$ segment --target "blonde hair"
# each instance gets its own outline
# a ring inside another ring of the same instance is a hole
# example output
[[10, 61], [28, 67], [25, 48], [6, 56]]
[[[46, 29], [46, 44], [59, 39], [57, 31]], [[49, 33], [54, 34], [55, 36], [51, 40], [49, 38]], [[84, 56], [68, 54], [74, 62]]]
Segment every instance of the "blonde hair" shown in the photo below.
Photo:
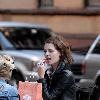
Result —
[[10, 74], [8, 73], [15, 68], [14, 61], [12, 57], [8, 55], [0, 55], [0, 77], [5, 77]]

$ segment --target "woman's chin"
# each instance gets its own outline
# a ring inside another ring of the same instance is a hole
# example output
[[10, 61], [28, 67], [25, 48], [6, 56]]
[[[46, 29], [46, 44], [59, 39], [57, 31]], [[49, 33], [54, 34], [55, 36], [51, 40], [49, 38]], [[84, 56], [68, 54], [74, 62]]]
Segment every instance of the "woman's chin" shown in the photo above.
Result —
[[46, 63], [49, 65], [51, 65], [51, 63], [49, 62]]
[[47, 62], [48, 65], [52, 65], [52, 63], [51, 62]]

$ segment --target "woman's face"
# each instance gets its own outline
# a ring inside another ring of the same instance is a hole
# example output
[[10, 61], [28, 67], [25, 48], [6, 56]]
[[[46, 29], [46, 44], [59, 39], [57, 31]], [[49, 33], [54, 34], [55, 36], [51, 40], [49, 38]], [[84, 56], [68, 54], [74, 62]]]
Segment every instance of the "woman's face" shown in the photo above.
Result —
[[52, 65], [57, 64], [59, 62], [60, 58], [60, 52], [56, 49], [52, 43], [45, 43], [44, 48], [44, 55], [46, 59], [46, 63]]

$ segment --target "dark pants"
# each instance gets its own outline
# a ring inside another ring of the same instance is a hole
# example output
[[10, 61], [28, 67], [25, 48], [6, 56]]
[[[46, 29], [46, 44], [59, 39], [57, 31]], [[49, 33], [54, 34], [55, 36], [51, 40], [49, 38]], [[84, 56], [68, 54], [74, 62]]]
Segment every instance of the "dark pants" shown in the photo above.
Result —
[[78, 90], [76, 93], [76, 100], [89, 100], [89, 92], [81, 90]]
[[96, 86], [97, 87], [94, 87], [92, 94], [90, 96], [90, 100], [100, 100], [100, 87]]

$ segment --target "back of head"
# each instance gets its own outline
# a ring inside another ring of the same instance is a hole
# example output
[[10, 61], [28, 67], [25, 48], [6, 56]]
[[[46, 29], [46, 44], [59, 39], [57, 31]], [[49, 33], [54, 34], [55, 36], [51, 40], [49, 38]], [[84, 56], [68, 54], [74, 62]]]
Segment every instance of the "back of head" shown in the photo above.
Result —
[[5, 78], [9, 79], [9, 76], [14, 68], [15, 68], [14, 62], [12, 57], [8, 55], [0, 55], [0, 78]]

